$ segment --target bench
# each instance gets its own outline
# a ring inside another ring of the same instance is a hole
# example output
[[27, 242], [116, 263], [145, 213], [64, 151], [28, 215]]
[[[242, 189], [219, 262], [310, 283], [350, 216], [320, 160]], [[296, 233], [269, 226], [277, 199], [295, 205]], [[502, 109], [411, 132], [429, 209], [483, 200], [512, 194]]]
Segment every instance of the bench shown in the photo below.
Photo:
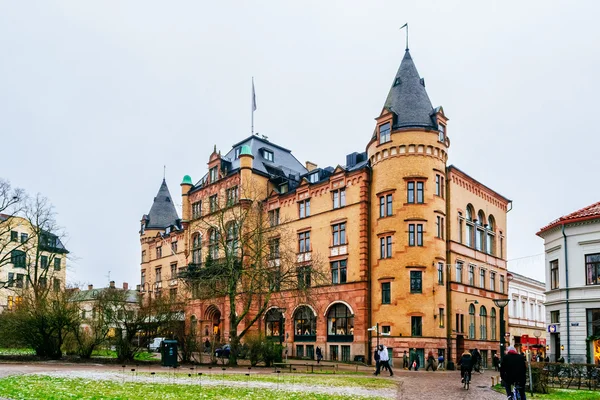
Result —
[[279, 369], [283, 370], [287, 370], [291, 373], [292, 371], [302, 367], [302, 368], [306, 367], [306, 372], [314, 373], [315, 369], [323, 370], [324, 369], [331, 369], [335, 375], [337, 369], [337, 365], [323, 364], [299, 363], [285, 363], [273, 363], [275, 370]]

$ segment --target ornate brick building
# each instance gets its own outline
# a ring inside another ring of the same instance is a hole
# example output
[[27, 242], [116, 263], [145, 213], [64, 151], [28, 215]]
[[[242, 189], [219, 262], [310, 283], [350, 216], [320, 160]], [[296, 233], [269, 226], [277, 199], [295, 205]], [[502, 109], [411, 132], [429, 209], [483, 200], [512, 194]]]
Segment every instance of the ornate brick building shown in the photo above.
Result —
[[[265, 216], [294, 235], [295, 261], [299, 267], [308, 264], [328, 277], [328, 281], [315, 284], [300, 271], [297, 278], [306, 286], [317, 286], [308, 300], [293, 295], [294, 289], [282, 289], [271, 297], [266, 312], [252, 327], [284, 343], [292, 356], [313, 357], [316, 346], [322, 347], [326, 359], [352, 361], [359, 355], [369, 358], [377, 340], [387, 345], [394, 357], [413, 347], [423, 356], [430, 350], [449, 355], [452, 360], [465, 349], [478, 347], [489, 360], [499, 348], [499, 318], [493, 300], [507, 298], [506, 244], [506, 217], [511, 201], [447, 163], [450, 141], [447, 134], [448, 120], [441, 107], [434, 108], [407, 49], [365, 151], [349, 154], [343, 166], [320, 168], [308, 161], [304, 166], [286, 149], [263, 138], [251, 136], [236, 144], [223, 156], [215, 149], [208, 162], [208, 173], [196, 183], [187, 175], [182, 182], [182, 219], [178, 216], [164, 181], [149, 214], [142, 219], [142, 289], [178, 288], [177, 271], [189, 265], [201, 266], [208, 254], [212, 258], [222, 257], [225, 250], [215, 245], [219, 234], [205, 225], [220, 209], [242, 203], [248, 191], [263, 202]], [[223, 341], [228, 337], [230, 304], [226, 298], [198, 299], [191, 297], [186, 306], [186, 322], [201, 339], [218, 336]]]

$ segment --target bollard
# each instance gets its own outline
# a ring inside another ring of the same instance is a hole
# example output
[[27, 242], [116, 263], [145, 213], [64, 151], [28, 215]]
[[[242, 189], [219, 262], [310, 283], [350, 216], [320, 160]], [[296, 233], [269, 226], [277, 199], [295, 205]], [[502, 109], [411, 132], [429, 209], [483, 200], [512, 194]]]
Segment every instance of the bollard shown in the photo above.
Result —
[[494, 387], [495, 385], [495, 377], [492, 376], [491, 379], [491, 387]]

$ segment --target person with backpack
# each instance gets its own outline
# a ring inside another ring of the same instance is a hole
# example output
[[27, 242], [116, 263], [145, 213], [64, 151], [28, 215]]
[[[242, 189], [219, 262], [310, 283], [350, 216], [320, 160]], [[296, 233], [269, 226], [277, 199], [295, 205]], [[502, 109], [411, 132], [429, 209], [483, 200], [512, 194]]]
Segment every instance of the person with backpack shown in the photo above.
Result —
[[513, 346], [507, 348], [507, 353], [503, 358], [501, 362], [500, 369], [503, 384], [505, 388], [508, 397], [512, 399], [512, 393], [511, 386], [514, 384], [517, 388], [521, 397], [521, 400], [526, 400], [525, 388], [526, 380], [526, 361], [524, 357], [519, 354]]

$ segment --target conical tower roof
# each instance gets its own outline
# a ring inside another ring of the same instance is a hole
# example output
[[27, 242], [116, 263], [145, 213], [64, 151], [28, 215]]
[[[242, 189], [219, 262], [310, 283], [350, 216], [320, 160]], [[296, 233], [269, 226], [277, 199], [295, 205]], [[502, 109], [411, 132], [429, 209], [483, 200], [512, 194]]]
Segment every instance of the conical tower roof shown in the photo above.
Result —
[[394, 80], [385, 103], [384, 108], [395, 114], [393, 128], [413, 127], [417, 127], [437, 129], [437, 125], [434, 115], [434, 110], [426, 91], [424, 81], [420, 77], [408, 49], [407, 49]]
[[146, 229], [164, 229], [173, 225], [177, 225], [179, 218], [176, 209], [174, 205], [167, 185], [164, 178], [147, 217]]

